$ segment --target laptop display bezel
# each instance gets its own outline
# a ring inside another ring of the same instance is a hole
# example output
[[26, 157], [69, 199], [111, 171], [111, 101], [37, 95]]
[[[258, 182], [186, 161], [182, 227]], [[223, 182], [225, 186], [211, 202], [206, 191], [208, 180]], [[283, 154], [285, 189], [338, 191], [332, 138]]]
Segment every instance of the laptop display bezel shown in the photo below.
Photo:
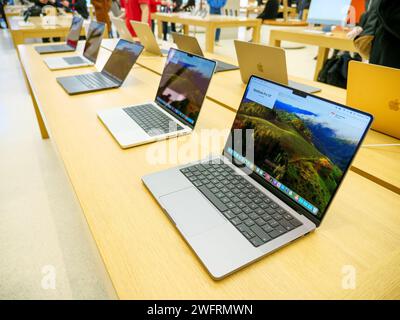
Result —
[[[105, 23], [99, 22], [92, 20], [89, 26], [88, 37], [86, 41], [83, 53], [83, 56], [87, 59], [93, 63], [96, 61], [99, 53], [102, 40], [105, 28]], [[104, 27], [103, 28], [102, 33], [100, 36], [99, 44], [99, 48], [97, 50], [96, 57], [93, 58], [93, 59], [88, 55], [86, 55], [86, 51], [87, 47], [88, 44], [91, 39], [90, 36], [91, 28], [92, 24], [94, 24], [96, 28], [100, 26]]]
[[[369, 122], [358, 144], [352, 157], [349, 162], [349, 164], [344, 172], [338, 185], [330, 199], [321, 218], [319, 218], [308, 211], [282, 192], [277, 188], [273, 186], [258, 175], [254, 171], [247, 175], [284, 202], [298, 213], [303, 215], [313, 222], [318, 227], [325, 217], [329, 209], [349, 170], [355, 157], [365, 138], [369, 130], [373, 120], [373, 116], [370, 114], [344, 105], [318, 96], [294, 89], [288, 86], [269, 80], [254, 75], [250, 77], [242, 98], [239, 107], [241, 106], [246, 96], [247, 90], [250, 83], [253, 78], [268, 82], [275, 85], [292, 90], [297, 95], [304, 97], [311, 97], [351, 111], [359, 113], [370, 118]], [[239, 166], [232, 161], [232, 156], [226, 151], [228, 146], [229, 138], [224, 146], [223, 153], [224, 157], [228, 159], [232, 164], [241, 170], [244, 171], [241, 166]], [[230, 132], [234, 129], [232, 124]]]
[[[204, 58], [206, 57], [196, 55], [179, 49], [174, 48], [170, 48], [167, 56], [166, 61], [160, 81], [159, 85], [157, 89], [156, 95], [154, 99], [154, 102], [161, 108], [186, 125], [192, 129], [194, 129], [195, 126], [200, 116], [201, 111], [203, 107], [204, 103], [210, 84], [216, 68], [216, 62], [210, 59]], [[172, 51], [178, 51], [182, 53], [186, 54], [189, 56], [194, 56], [211, 62], [214, 63], [214, 66], [208, 86], [203, 98], [202, 102], [200, 106], [199, 114], [194, 123], [192, 124], [185, 119], [181, 117], [176, 113], [166, 107], [162, 104], [157, 101], [157, 94], [160, 87], [162, 78], [164, 74], [165, 69], [167, 65], [169, 57]]]

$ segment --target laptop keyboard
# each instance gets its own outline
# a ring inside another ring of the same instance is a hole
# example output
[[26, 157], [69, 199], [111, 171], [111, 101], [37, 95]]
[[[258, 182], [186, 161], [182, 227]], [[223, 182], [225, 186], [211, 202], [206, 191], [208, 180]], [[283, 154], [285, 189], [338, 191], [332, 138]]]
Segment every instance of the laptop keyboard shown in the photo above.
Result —
[[88, 88], [107, 88], [111, 87], [116, 86], [116, 83], [115, 83], [104, 76], [100, 73], [88, 73], [90, 74], [85, 74], [77, 75], [76, 78], [83, 84]]
[[65, 44], [60, 44], [62, 45], [58, 44], [60, 45], [50, 45], [45, 47], [48, 47], [50, 50], [55, 51], [66, 51], [71, 50], [72, 52], [73, 48]]
[[151, 136], [173, 132], [185, 129], [177, 123], [175, 121], [159, 110], [152, 104], [143, 105], [125, 108], [123, 109], [144, 131]]
[[235, 226], [237, 230], [251, 242], [253, 246], [258, 247], [302, 225], [300, 221], [295, 218], [266, 195], [260, 191], [225, 163], [207, 163], [199, 164], [179, 169], [206, 198]]
[[64, 57], [63, 59], [66, 63], [74, 65], [77, 64], [81, 64], [86, 63], [86, 59], [85, 61], [82, 57], [77, 56], [75, 57]]

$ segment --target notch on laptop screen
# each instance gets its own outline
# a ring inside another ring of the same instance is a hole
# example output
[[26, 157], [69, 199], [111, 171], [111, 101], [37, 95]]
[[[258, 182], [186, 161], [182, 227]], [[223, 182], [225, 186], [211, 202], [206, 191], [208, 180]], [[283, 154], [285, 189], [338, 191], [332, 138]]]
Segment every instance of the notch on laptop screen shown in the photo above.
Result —
[[75, 16], [74, 16], [72, 20], [72, 24], [71, 25], [70, 30], [67, 37], [67, 45], [72, 46], [70, 47], [76, 48], [79, 40], [81, 29], [83, 24], [83, 20], [81, 17]]
[[122, 83], [125, 79], [138, 58], [143, 50], [143, 46], [137, 43], [134, 43], [126, 40], [120, 39], [107, 62], [102, 71], [114, 79]]
[[198, 117], [216, 65], [214, 61], [185, 52], [171, 48], [169, 52], [164, 70], [161, 79], [157, 93], [156, 100], [161, 106], [177, 115], [187, 125], [194, 127]]
[[[301, 212], [316, 219], [321, 221], [356, 153], [372, 121], [371, 115], [304, 93], [296, 91], [288, 87], [260, 78], [251, 76], [232, 127], [233, 139], [229, 139], [223, 153], [237, 165], [251, 169], [251, 176], [261, 183], [272, 192]], [[251, 130], [250, 136], [254, 137], [254, 150], [251, 155], [244, 152], [243, 131], [237, 136], [236, 129]]]
[[88, 34], [88, 38], [85, 44], [83, 55], [89, 60], [94, 63], [96, 61], [100, 47], [100, 43], [101, 43], [105, 27], [105, 24], [100, 22], [92, 21], [91, 22], [89, 28]]

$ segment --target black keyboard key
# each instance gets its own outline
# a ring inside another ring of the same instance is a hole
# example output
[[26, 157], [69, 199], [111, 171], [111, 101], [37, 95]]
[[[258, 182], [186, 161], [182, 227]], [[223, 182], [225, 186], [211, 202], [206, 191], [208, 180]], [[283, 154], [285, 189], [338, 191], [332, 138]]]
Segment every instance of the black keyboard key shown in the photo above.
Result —
[[250, 242], [256, 247], [258, 247], [264, 244], [262, 240], [260, 238], [256, 237], [255, 237], [251, 239], [250, 238]]
[[241, 224], [241, 220], [238, 218], [236, 217], [230, 220], [235, 226]]
[[222, 212], [226, 218], [231, 219], [235, 217], [235, 216], [231, 210], [227, 210]]
[[302, 224], [301, 222], [296, 219], [292, 218], [294, 219], [290, 220], [290, 222], [295, 228], [301, 226]]
[[275, 238], [281, 235], [278, 231], [274, 229], [274, 230], [268, 233], [268, 234], [271, 238]]
[[289, 221], [283, 220], [281, 222], [280, 220], [280, 224], [285, 230], [289, 231], [294, 229], [295, 228]]
[[290, 220], [294, 218], [289, 214], [287, 213], [283, 215], [286, 220]]
[[245, 224], [250, 227], [254, 225], [255, 224], [253, 220], [249, 219], [248, 219], [244, 221]]
[[274, 228], [273, 228], [268, 224], [264, 224], [266, 225], [262, 226], [262, 229], [266, 232], [268, 233], [274, 230]]
[[262, 226], [266, 224], [266, 222], [261, 218], [257, 218], [259, 219], [255, 220], [256, 224], [260, 226]]
[[249, 217], [253, 220], [255, 220], [259, 218], [258, 214], [254, 212], [253, 212], [249, 214]]
[[280, 225], [276, 227], [275, 230], [279, 232], [281, 234], [283, 234], [287, 232], [287, 230], [283, 227]]
[[225, 205], [225, 204], [220, 201], [213, 193], [211, 193], [207, 187], [203, 185], [204, 186], [202, 186], [198, 188], [208, 199], [211, 203], [215, 205], [218, 210], [222, 212], [228, 209]]
[[272, 216], [275, 220], [279, 220], [278, 221], [282, 219], [282, 216], [280, 214], [276, 213], [273, 215]]
[[272, 219], [273, 220], [271, 220], [267, 223], [271, 224], [269, 225], [274, 228], [278, 226], [280, 224], [278, 222]]
[[256, 225], [255, 225], [251, 227], [251, 229], [264, 243], [269, 241], [271, 238], [267, 233], [258, 226]]

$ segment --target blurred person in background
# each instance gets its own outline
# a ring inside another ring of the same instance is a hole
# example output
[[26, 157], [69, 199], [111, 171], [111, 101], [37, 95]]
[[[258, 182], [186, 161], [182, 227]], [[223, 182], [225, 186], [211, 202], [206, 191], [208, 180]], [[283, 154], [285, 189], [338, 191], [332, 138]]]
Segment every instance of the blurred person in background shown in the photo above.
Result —
[[[171, 0], [163, 3], [163, 8], [162, 6], [163, 12], [164, 12], [170, 13], [168, 12], [173, 12], [173, 13], [181, 11], [182, 1], [183, 0]], [[163, 40], [166, 41], [167, 41], [168, 28], [168, 23], [166, 22], [164, 22], [162, 23], [163, 27]], [[171, 30], [172, 32], [176, 32], [176, 25], [175, 23], [171, 23]]]
[[371, 63], [400, 69], [400, 1], [386, 0], [370, 0], [368, 4], [368, 10], [360, 20], [360, 24], [359, 35], [354, 38], [355, 45], [364, 59], [368, 60]]
[[[213, 15], [221, 15], [222, 13], [221, 11], [224, 6], [226, 5], [227, 1], [228, 0], [207, 0], [207, 2], [210, 8], [210, 14]], [[221, 29], [217, 27], [215, 35], [215, 40], [216, 44], [218, 44], [220, 39]]]
[[87, 19], [89, 18], [89, 14], [87, 6], [86, 0], [63, 0], [59, 2], [62, 6], [63, 7], [73, 12], [77, 12], [82, 18]]
[[136, 37], [136, 34], [132, 27], [130, 23], [131, 20], [136, 21], [142, 22], [151, 25], [150, 16], [150, 0], [121, 0], [121, 6], [125, 8], [125, 19], [126, 25], [132, 36], [132, 37]]
[[155, 24], [154, 20], [151, 19], [151, 15], [152, 13], [156, 13], [158, 10], [157, 11], [158, 6], [162, 5], [163, 3], [163, 1], [159, 0], [150, 0], [150, 11], [151, 27], [153, 34], [155, 30]]
[[110, 35], [111, 31], [111, 22], [108, 13], [110, 11], [111, 7], [111, 0], [91, 0], [91, 4], [93, 5], [95, 12], [96, 20], [100, 22], [106, 23], [107, 29], [107, 31]]

